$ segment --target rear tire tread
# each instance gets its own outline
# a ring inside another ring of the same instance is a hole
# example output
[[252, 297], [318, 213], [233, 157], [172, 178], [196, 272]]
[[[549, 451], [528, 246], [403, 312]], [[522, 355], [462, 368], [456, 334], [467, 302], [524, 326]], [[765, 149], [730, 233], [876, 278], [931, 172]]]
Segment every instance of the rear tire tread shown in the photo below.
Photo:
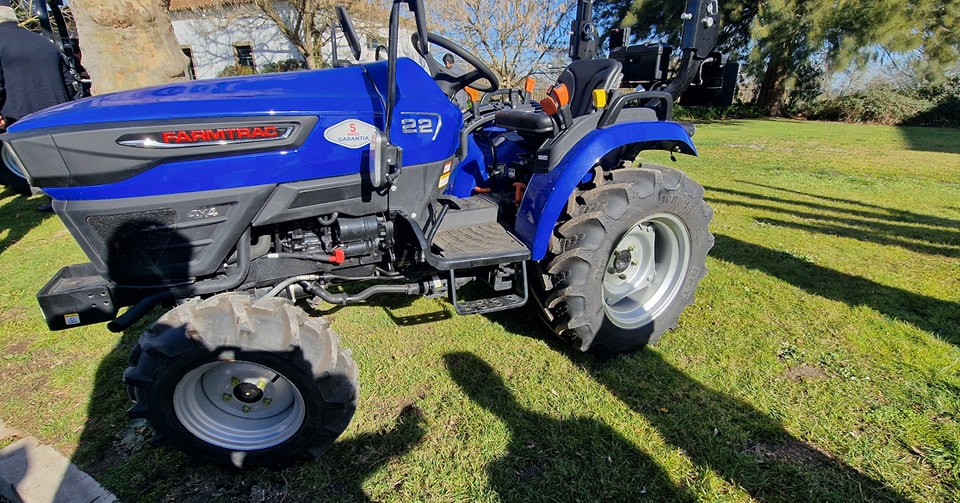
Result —
[[[538, 295], [545, 319], [556, 334], [571, 341], [583, 351], [591, 350], [605, 354], [630, 351], [655, 342], [666, 331], [675, 327], [680, 314], [693, 300], [693, 291], [706, 272], [705, 255], [714, 243], [707, 227], [713, 212], [704, 201], [702, 187], [681, 172], [664, 166], [648, 165], [639, 168], [630, 168], [598, 173], [593, 186], [579, 190], [570, 198], [566, 214], [558, 225], [547, 256], [541, 261], [541, 271], [545, 277]], [[664, 212], [680, 215], [690, 234], [692, 253], [681, 291], [661, 316], [644, 327], [632, 331], [615, 327], [607, 320], [599, 290], [609, 254], [603, 250], [613, 247], [628, 226], [650, 214]]]

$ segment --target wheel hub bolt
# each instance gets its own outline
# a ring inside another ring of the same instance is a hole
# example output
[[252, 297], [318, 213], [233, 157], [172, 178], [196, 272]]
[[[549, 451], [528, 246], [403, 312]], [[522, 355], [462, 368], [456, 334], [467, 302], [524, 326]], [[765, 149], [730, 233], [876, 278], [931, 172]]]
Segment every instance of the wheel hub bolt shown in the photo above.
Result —
[[229, 393], [224, 393], [222, 397], [223, 401], [227, 401], [231, 400], [231, 394]]
[[237, 387], [241, 382], [241, 380], [237, 377], [232, 377], [231, 380], [231, 386]]
[[252, 410], [250, 406], [246, 405], [242, 407], [242, 412], [247, 413], [248, 413]]
[[262, 402], [264, 406], [268, 406], [271, 404], [272, 400], [269, 398], [264, 398]]
[[249, 404], [255, 403], [259, 401], [263, 398], [263, 392], [259, 387], [252, 383], [242, 382], [235, 386], [232, 394], [239, 400], [244, 403]]
[[614, 252], [613, 262], [608, 270], [610, 274], [622, 273], [630, 266], [633, 261], [630, 249], [628, 249]]

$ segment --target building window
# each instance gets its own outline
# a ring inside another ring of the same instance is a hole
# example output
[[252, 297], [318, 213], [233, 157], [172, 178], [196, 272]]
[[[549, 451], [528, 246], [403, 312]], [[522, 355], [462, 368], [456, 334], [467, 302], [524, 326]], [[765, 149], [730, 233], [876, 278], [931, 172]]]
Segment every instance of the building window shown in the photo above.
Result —
[[254, 55], [250, 44], [234, 44], [235, 51], [236, 63], [240, 66], [247, 67], [253, 69], [255, 69]]
[[192, 53], [192, 49], [188, 46], [184, 46], [186, 47], [182, 47], [183, 54], [188, 58], [189, 62], [187, 70], [187, 75], [190, 80], [196, 80], [196, 74], [195, 65]]

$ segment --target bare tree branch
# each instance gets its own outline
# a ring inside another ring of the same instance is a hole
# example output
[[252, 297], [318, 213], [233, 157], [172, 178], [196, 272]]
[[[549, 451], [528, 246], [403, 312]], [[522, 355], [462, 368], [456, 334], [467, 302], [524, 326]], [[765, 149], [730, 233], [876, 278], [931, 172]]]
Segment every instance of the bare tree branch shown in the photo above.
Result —
[[457, 2], [434, 3], [431, 14], [432, 30], [450, 39], [484, 61], [497, 73], [503, 86], [517, 87], [528, 76], [545, 70], [546, 62], [556, 49], [566, 47], [568, 30], [575, 4], [572, 0], [545, 3], [520, 0], [465, 0]]
[[[282, 35], [300, 55], [309, 69], [321, 68], [329, 65], [329, 50], [323, 50], [326, 45], [330, 44], [330, 25], [336, 22], [334, 7], [341, 4], [346, 7], [357, 21], [356, 27], [359, 32], [377, 38], [381, 35], [385, 10], [378, 0], [238, 0], [234, 1], [224, 0], [219, 7], [221, 11], [218, 25], [224, 27], [239, 19], [260, 19], [274, 24]], [[193, 9], [200, 10], [201, 6]]]

